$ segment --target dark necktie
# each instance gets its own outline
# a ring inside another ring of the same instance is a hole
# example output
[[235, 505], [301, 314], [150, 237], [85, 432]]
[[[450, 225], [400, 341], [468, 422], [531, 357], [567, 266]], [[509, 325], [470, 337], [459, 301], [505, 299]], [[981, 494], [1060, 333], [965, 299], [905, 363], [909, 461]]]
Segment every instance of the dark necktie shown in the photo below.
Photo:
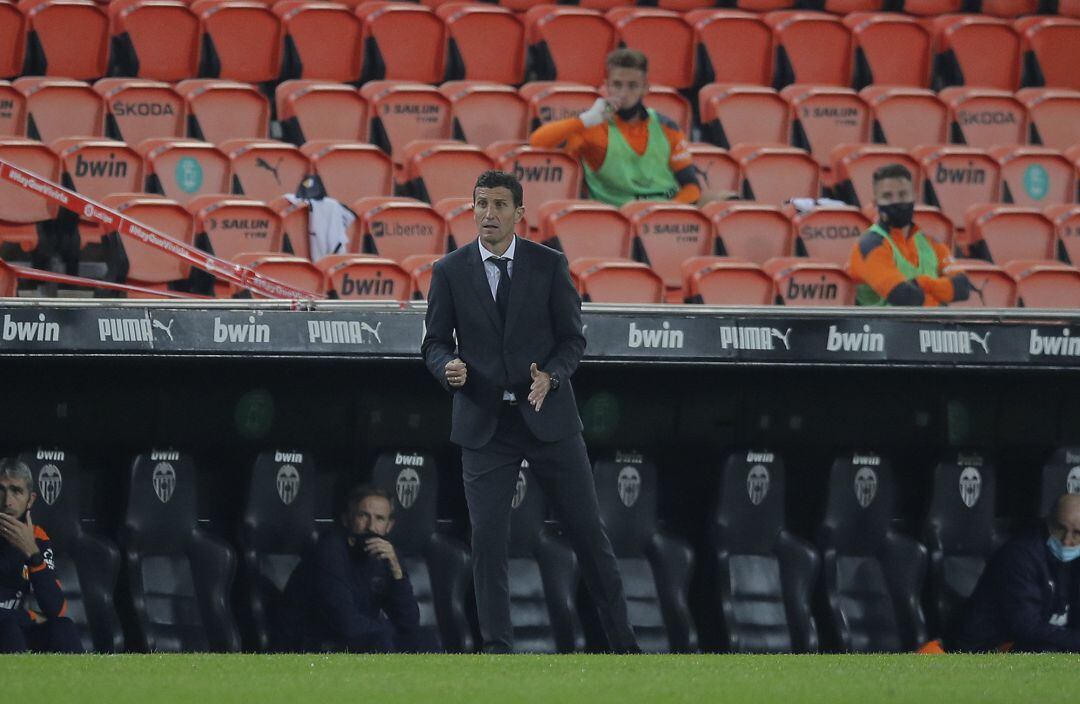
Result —
[[508, 265], [509, 259], [495, 256], [489, 259], [499, 269], [500, 275], [496, 290], [495, 299], [496, 305], [503, 323], [505, 323], [509, 303], [510, 293], [510, 277], [508, 271]]

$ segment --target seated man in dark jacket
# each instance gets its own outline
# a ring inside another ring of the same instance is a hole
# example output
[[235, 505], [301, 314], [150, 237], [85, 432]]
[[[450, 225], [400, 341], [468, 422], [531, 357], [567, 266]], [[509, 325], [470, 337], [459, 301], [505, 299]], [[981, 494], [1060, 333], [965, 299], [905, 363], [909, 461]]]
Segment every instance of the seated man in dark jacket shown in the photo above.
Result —
[[399, 561], [393, 545], [385, 538], [392, 527], [392, 498], [386, 491], [361, 485], [351, 491], [341, 525], [323, 534], [311, 554], [305, 557], [291, 575], [284, 593], [284, 608], [280, 618], [280, 649], [290, 651], [395, 652], [418, 650], [419, 610], [412, 586]]
[[961, 613], [951, 636], [945, 644], [948, 651], [978, 652], [994, 650], [1080, 652], [1080, 608], [1077, 603], [1077, 589], [1080, 583], [1080, 515], [1080, 495], [1065, 494], [1059, 498], [1044, 527], [1008, 542], [994, 555]]

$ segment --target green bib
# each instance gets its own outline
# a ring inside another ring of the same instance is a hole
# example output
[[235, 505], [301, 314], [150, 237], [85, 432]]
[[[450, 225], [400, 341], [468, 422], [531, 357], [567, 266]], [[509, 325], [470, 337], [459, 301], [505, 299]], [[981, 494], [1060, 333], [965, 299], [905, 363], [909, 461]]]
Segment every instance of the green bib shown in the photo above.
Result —
[[617, 206], [636, 200], [669, 200], [680, 190], [669, 166], [671, 147], [654, 110], [648, 111], [649, 130], [648, 143], [645, 153], [639, 156], [628, 143], [613, 120], [609, 121], [608, 142], [605, 159], [600, 169], [595, 171], [584, 163], [585, 178], [591, 198]]
[[[939, 262], [936, 252], [925, 235], [920, 230], [916, 230], [914, 234], [918, 262], [915, 266], [905, 257], [884, 229], [878, 224], [874, 224], [868, 231], [881, 237], [891, 247], [895, 263], [899, 272], [909, 281], [920, 275], [925, 275], [937, 278]], [[856, 304], [860, 306], [887, 306], [886, 300], [877, 293], [866, 283], [858, 285], [856, 292]]]

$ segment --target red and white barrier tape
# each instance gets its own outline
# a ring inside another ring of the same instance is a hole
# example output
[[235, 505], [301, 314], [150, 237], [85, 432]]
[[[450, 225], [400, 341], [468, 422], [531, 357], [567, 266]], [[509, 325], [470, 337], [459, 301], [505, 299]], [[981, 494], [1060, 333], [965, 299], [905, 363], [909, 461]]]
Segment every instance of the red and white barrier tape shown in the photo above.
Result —
[[299, 300], [324, 298], [319, 294], [292, 287], [260, 274], [247, 267], [222, 260], [157, 231], [62, 186], [0, 159], [0, 181], [9, 182], [38, 195], [82, 216], [86, 220], [100, 223], [110, 230], [171, 254], [221, 279], [266, 297]]

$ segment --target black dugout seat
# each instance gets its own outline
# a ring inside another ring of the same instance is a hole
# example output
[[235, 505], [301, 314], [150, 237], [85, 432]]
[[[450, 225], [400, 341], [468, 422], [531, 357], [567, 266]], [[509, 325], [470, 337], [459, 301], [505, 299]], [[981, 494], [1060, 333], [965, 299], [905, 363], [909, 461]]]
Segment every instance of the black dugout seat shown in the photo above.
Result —
[[57, 576], [61, 584], [67, 604], [65, 615], [76, 624], [85, 651], [120, 652], [124, 646], [122, 631], [113, 599], [120, 567], [120, 553], [113, 543], [84, 530], [80, 518], [80, 506], [82, 494], [82, 471], [78, 460], [71, 452], [57, 448], [39, 448], [19, 455], [18, 460], [27, 464], [33, 476], [38, 496], [31, 510], [31, 515], [35, 525], [42, 527], [49, 537]]
[[584, 648], [584, 640], [575, 605], [575, 598], [579, 575], [576, 557], [572, 549], [561, 541], [545, 523], [547, 512], [545, 498], [535, 478], [528, 469], [528, 463], [523, 461], [512, 502], [509, 550], [509, 584], [515, 651], [520, 652], [572, 652]]
[[1066, 447], [1057, 449], [1043, 468], [1040, 484], [1038, 513], [1039, 519], [1050, 514], [1058, 497], [1065, 493], [1080, 494], [1080, 447]]
[[270, 649], [282, 595], [289, 577], [305, 552], [314, 545], [317, 535], [315, 524], [315, 468], [310, 453], [293, 450], [275, 450], [262, 453], [256, 458], [249, 485], [247, 502], [238, 537], [240, 562], [239, 585], [239, 612], [247, 647], [259, 651]]
[[469, 556], [464, 547], [449, 537], [439, 534], [436, 529], [438, 485], [438, 474], [434, 459], [430, 455], [407, 452], [387, 452], [377, 458], [373, 473], [373, 484], [386, 490], [396, 497], [393, 528], [389, 536], [410, 579], [419, 606], [421, 628], [437, 633], [443, 649], [453, 652], [472, 652], [474, 640], [466, 618], [465, 599], [471, 572]]
[[229, 601], [235, 570], [235, 555], [226, 543], [201, 531], [197, 523], [197, 479], [191, 457], [172, 450], [154, 450], [137, 456], [132, 466], [127, 511], [120, 538], [126, 565], [126, 579], [135, 618], [134, 631], [129, 642], [131, 649], [151, 652], [202, 651], [230, 652], [239, 650], [240, 642]]
[[606, 527], [617, 558], [627, 600], [629, 617], [640, 647], [645, 652], [690, 652], [697, 649], [697, 635], [689, 614], [687, 592], [694, 562], [691, 548], [681, 541], [662, 533], [657, 524], [657, 486], [656, 467], [637, 452], [617, 452], [614, 457], [597, 461], [593, 466], [601, 519]]
[[930, 506], [924, 523], [923, 538], [929, 553], [928, 593], [930, 608], [929, 614], [935, 632], [939, 635], [947, 630], [957, 607], [970, 596], [990, 557], [1003, 541], [995, 526], [996, 486], [995, 465], [981, 454], [973, 451], [959, 451], [944, 458], [935, 466]]
[[772, 451], [737, 451], [728, 456], [723, 467], [719, 492], [709, 536], [713, 562], [712, 594], [720, 622], [720, 648], [734, 652], [765, 653], [790, 652], [815, 652], [818, 647], [817, 627], [810, 610], [810, 603], [821, 563], [813, 547], [786, 530], [784, 513], [785, 471], [782, 459]]
[[819, 533], [819, 544], [823, 560], [823, 584], [828, 626], [836, 648], [848, 652], [893, 652], [912, 651], [926, 641], [926, 624], [920, 601], [927, 565], [927, 550], [919, 543], [892, 530], [890, 524], [893, 514], [895, 488], [891, 468], [885, 459], [873, 453], [855, 453], [836, 458], [830, 471], [826, 512]]

